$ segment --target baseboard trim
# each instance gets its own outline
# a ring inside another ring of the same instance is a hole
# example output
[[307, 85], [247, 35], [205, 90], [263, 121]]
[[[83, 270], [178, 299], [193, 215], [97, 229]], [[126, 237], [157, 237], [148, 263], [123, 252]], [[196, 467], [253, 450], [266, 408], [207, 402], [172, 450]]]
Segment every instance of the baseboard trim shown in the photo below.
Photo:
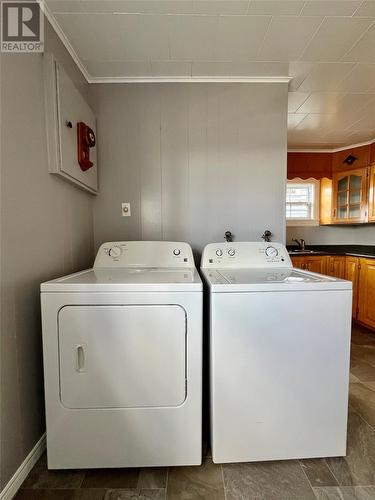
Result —
[[11, 500], [16, 494], [23, 482], [38, 460], [43, 453], [46, 448], [46, 435], [45, 432], [22, 463], [4, 488], [0, 494], [0, 500]]

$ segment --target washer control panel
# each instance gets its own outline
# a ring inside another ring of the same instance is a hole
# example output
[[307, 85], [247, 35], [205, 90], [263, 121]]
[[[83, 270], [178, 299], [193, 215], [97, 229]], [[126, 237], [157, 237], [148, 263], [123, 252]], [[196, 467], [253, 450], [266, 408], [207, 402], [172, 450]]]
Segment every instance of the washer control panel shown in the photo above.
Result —
[[189, 244], [181, 242], [151, 241], [122, 241], [103, 243], [99, 249], [94, 264], [94, 268], [123, 267], [151, 267], [164, 268], [162, 267], [176, 268], [183, 267], [190, 268], [194, 266], [192, 250]]
[[201, 262], [201, 268], [265, 268], [269, 267], [288, 268], [292, 268], [291, 259], [285, 246], [279, 243], [267, 242], [233, 242], [229, 243], [216, 243], [208, 244], [204, 249]]

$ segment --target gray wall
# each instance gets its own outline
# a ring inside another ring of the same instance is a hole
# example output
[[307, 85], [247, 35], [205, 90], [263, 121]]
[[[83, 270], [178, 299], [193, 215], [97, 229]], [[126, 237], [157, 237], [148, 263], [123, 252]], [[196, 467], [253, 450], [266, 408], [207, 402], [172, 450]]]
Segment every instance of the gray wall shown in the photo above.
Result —
[[[133, 84], [99, 85], [92, 88], [97, 106], [99, 143], [100, 193], [94, 204], [94, 229], [96, 245], [104, 241], [125, 239], [184, 240], [190, 243], [199, 252], [206, 243], [223, 240], [224, 231], [230, 229], [238, 240], [258, 240], [265, 229], [270, 228], [279, 242], [285, 239], [285, 209], [287, 86], [283, 84]], [[128, 218], [121, 216], [121, 202], [131, 202], [132, 217]]]
[[330, 226], [314, 227], [287, 227], [287, 243], [292, 244], [292, 238], [301, 238], [305, 239], [307, 244], [321, 245], [330, 244], [352, 244], [375, 245], [375, 225], [367, 225], [361, 226], [334, 227]]
[[[42, 55], [1, 55], [1, 257], [1, 422], [1, 460], [0, 477], [2, 489], [44, 432], [44, 412], [39, 287], [39, 282], [90, 266], [93, 258], [93, 245], [92, 196], [48, 173], [45, 127], [42, 64]], [[46, 40], [47, 49], [52, 50], [79, 87], [84, 90], [83, 80], [69, 56], [62, 47], [51, 29], [47, 25]]]

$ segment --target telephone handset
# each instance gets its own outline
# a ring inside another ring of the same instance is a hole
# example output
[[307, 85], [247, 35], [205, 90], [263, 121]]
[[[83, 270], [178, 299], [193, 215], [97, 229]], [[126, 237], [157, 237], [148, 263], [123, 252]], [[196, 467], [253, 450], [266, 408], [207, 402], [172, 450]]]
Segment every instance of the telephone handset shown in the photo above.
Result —
[[85, 171], [89, 169], [94, 165], [92, 161], [90, 161], [90, 148], [95, 147], [96, 141], [95, 135], [92, 129], [83, 122], [77, 122], [77, 138], [78, 160], [79, 164], [82, 171]]

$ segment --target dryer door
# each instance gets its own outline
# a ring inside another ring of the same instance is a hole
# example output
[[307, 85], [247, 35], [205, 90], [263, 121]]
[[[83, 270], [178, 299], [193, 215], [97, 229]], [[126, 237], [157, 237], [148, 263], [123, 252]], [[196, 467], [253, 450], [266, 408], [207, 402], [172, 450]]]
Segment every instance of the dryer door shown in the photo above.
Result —
[[125, 408], [179, 406], [185, 401], [186, 393], [186, 314], [184, 309], [177, 305], [80, 305], [63, 307], [58, 315], [59, 341], [60, 397], [63, 405], [69, 408]]

